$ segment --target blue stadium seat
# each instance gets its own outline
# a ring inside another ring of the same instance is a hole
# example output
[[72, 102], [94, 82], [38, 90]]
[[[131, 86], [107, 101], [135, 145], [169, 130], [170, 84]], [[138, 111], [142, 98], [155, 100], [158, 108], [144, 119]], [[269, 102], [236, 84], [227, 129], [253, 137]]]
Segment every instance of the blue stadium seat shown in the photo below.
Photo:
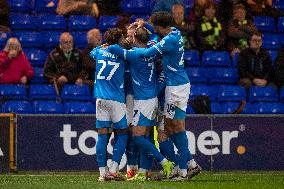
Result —
[[66, 29], [67, 24], [66, 23], [65, 17], [60, 15], [56, 15], [50, 14], [52, 15], [44, 15], [40, 16], [39, 21], [39, 25], [41, 30], [56, 30], [65, 31]]
[[207, 71], [208, 74], [207, 75], [208, 82], [209, 82], [212, 84], [216, 83], [225, 84], [236, 84], [239, 78], [237, 69], [235, 68], [208, 68]]
[[262, 32], [274, 32], [276, 31], [276, 27], [274, 23], [274, 19], [273, 17], [265, 16], [255, 16], [254, 19], [254, 23], [258, 30]]
[[106, 31], [107, 29], [116, 27], [119, 17], [117, 16], [100, 16], [99, 21], [99, 28], [101, 31], [102, 32]]
[[24, 85], [16, 84], [1, 84], [0, 87], [0, 98], [9, 99], [17, 99], [26, 100], [27, 98], [27, 94], [26, 87]]
[[232, 59], [232, 65], [233, 67], [237, 67], [238, 61], [239, 53], [236, 53]]
[[91, 102], [66, 102], [64, 103], [65, 113], [70, 114], [95, 114], [96, 112], [94, 104]]
[[27, 101], [8, 101], [4, 103], [2, 107], [2, 111], [5, 113], [33, 113], [32, 107], [30, 103]]
[[278, 54], [278, 51], [276, 50], [270, 50], [268, 51], [271, 57], [272, 63], [274, 64]]
[[81, 49], [85, 49], [83, 48], [87, 47], [87, 33], [85, 32], [73, 32], [70, 34], [72, 34], [74, 41], [75, 48], [76, 47]]
[[200, 67], [188, 67], [190, 68], [186, 68], [186, 71], [188, 76], [191, 83], [206, 83], [207, 81], [206, 74], [206, 70], [204, 68]]
[[228, 101], [237, 101], [246, 100], [246, 92], [244, 88], [240, 86], [235, 85], [233, 86], [220, 86], [218, 94], [218, 98], [219, 102]]
[[0, 43], [1, 51], [2, 49], [6, 44], [7, 40], [11, 37], [11, 33], [0, 32]]
[[189, 98], [191, 100], [195, 98], [199, 95], [205, 95], [209, 96], [210, 100], [212, 101], [216, 101], [218, 92], [218, 88], [213, 86], [201, 85], [192, 85], [191, 88], [191, 90]]
[[194, 0], [184, 0], [184, 3], [186, 12], [190, 12], [188, 11], [191, 10], [193, 8]]
[[51, 31], [47, 32], [42, 32], [42, 36], [43, 36], [42, 40], [43, 42], [43, 46], [48, 49], [52, 49], [59, 45], [59, 40], [61, 33], [62, 32], [56, 31]]
[[[224, 102], [226, 103], [221, 103], [220, 105], [223, 112], [222, 113], [226, 114], [230, 114], [234, 112], [239, 106], [240, 102]], [[247, 103], [244, 108], [242, 112], [240, 113], [243, 114], [253, 114], [255, 113], [253, 108], [251, 104], [249, 103]]]
[[136, 21], [136, 19], [143, 19], [144, 21], [148, 21], [150, 17], [149, 15], [139, 15], [133, 14], [135, 15], [131, 15], [130, 19], [130, 23], [132, 23]]
[[57, 96], [54, 85], [50, 84], [32, 84], [31, 86], [30, 84], [29, 97], [31, 100], [40, 99], [53, 99], [55, 100]]
[[200, 58], [199, 51], [195, 50], [188, 50], [184, 52], [184, 56], [185, 64], [189, 66], [200, 66], [200, 61], [201, 63]]
[[278, 97], [277, 90], [275, 87], [270, 86], [262, 87], [261, 87], [254, 86], [250, 87], [249, 101], [252, 102], [262, 102], [260, 101], [267, 102], [271, 102], [278, 101]]
[[[284, 17], [279, 17], [278, 20], [278, 32], [284, 32]], [[284, 9], [284, 4], [283, 7]]]
[[202, 60], [202, 64], [205, 66], [230, 66], [230, 57], [229, 52], [223, 51], [206, 51], [203, 53]]
[[284, 88], [283, 86], [280, 90], [280, 101], [283, 102], [284, 102]]
[[39, 114], [62, 114], [64, 113], [64, 109], [63, 105], [59, 102], [53, 101], [48, 101], [40, 100], [38, 101], [33, 101], [32, 104], [34, 112], [34, 113]]
[[34, 67], [34, 77], [31, 81], [31, 83], [46, 83], [49, 81], [44, 77], [43, 72], [43, 68], [41, 67]]
[[91, 94], [89, 88], [89, 86], [85, 85], [75, 85], [67, 84], [65, 85], [64, 85], [61, 92], [61, 96], [63, 100], [91, 100]]
[[278, 34], [276, 34], [264, 33], [263, 36], [263, 48], [267, 49], [276, 50], [280, 48], [282, 46], [283, 42], [282, 39], [283, 41], [283, 36]]
[[23, 48], [27, 47], [28, 48], [36, 47], [39, 48], [42, 46], [42, 37], [40, 33], [38, 32], [23, 31], [19, 31], [14, 33], [14, 36], [18, 38]]
[[69, 30], [72, 31], [87, 31], [91, 29], [96, 28], [97, 25], [96, 22], [95, 18], [92, 16], [82, 16], [74, 15], [69, 17]]
[[149, 0], [122, 0], [120, 4], [120, 6], [121, 10], [125, 13], [132, 14], [151, 14], [152, 10], [151, 4], [150, 4]]
[[35, 0], [34, 10], [38, 13], [55, 13], [55, 11], [57, 6], [58, 0], [53, 0], [53, 1], [55, 5], [56, 6], [50, 7], [47, 6], [49, 2], [52, 2], [49, 0]]
[[272, 103], [267, 103], [261, 102], [259, 103], [255, 103], [254, 106], [255, 109], [257, 114], [283, 114], [284, 112], [284, 105], [281, 103], [276, 103], [278, 102]]
[[194, 110], [193, 109], [190, 105], [188, 105], [186, 111], [187, 114], [195, 114]]
[[284, 1], [282, 0], [273, 0], [272, 4], [273, 2], [273, 7], [281, 10], [284, 11]]
[[27, 13], [32, 11], [33, 9], [33, 1], [27, 0], [9, 0], [8, 3], [9, 3], [9, 7], [11, 12], [18, 12]]
[[222, 114], [223, 112], [222, 108], [220, 104], [216, 102], [211, 102], [211, 112], [214, 114]]
[[44, 64], [47, 58], [47, 54], [43, 51], [39, 49], [26, 49], [28, 50], [24, 50], [25, 55], [26, 55], [30, 62], [33, 66], [43, 67]]
[[16, 30], [37, 30], [38, 26], [38, 19], [37, 17], [26, 14], [13, 14], [9, 16], [9, 18], [10, 26], [13, 31]]

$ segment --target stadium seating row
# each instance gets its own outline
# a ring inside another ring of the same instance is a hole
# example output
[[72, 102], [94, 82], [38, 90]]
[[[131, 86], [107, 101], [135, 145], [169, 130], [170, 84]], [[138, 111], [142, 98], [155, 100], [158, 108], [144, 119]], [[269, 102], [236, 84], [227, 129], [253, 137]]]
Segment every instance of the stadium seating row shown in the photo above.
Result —
[[64, 102], [63, 104], [57, 101], [53, 101], [49, 100], [47, 101], [41, 100], [37, 100], [39, 101], [31, 101], [33, 102], [25, 101], [7, 101], [3, 103], [1, 111], [5, 113], [13, 112], [14, 113], [26, 113], [47, 114], [65, 114], [63, 113], [70, 114], [92, 114], [96, 113], [95, 108], [95, 104], [92, 102], [78, 102], [74, 101], [70, 102]]
[[[221, 102], [238, 102], [242, 100], [247, 100], [250, 102], [275, 102], [279, 101], [284, 102], [284, 86], [280, 91], [280, 95], [278, 95], [277, 89], [271, 86], [264, 87], [260, 87], [252, 86], [249, 90], [248, 99], [246, 91], [243, 87], [234, 85], [215, 85], [192, 85], [191, 90], [190, 99], [194, 99], [197, 95], [205, 95], [209, 96], [210, 100], [214, 102], [216, 101]], [[0, 85], [0, 99], [35, 100], [40, 100], [44, 99], [53, 100], [60, 98], [65, 101], [71, 100], [74, 101], [89, 101], [93, 100], [90, 89], [87, 85], [74, 85], [68, 84], [64, 85], [62, 89], [61, 96], [57, 96], [54, 85], [48, 84], [34, 84], [30, 86], [29, 90], [26, 89], [26, 86], [22, 85]]]
[[[0, 112], [6, 113], [11, 112], [17, 113], [46, 114], [95, 114], [96, 112], [95, 107], [95, 103], [89, 101], [85, 102], [79, 101], [72, 101], [61, 103], [57, 101], [53, 101], [49, 100], [46, 101], [42, 100], [38, 100], [30, 102], [28, 101], [20, 101], [13, 100], [15, 101], [7, 101], [2, 104], [2, 110], [0, 105]], [[242, 114], [284, 114], [284, 104], [282, 103], [270, 102], [266, 103], [262, 102], [252, 104], [247, 102]], [[239, 102], [231, 102], [217, 103], [213, 102], [211, 105], [212, 113], [217, 114], [230, 114], [239, 107]], [[194, 114], [193, 108], [189, 105], [186, 111], [189, 114]]]

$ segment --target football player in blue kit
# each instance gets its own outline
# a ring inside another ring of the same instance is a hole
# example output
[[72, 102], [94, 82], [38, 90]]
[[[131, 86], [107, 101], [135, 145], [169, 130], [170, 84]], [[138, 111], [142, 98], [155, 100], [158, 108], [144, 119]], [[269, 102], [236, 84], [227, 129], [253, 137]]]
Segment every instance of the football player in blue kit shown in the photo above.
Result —
[[[184, 180], [192, 177], [200, 173], [201, 168], [193, 159], [188, 147], [188, 139], [185, 130], [185, 120], [187, 104], [190, 92], [190, 82], [184, 68], [184, 65], [183, 54], [184, 56], [183, 39], [178, 29], [171, 27], [172, 19], [171, 15], [165, 12], [157, 12], [152, 15], [150, 19], [156, 33], [160, 34], [163, 38], [160, 42], [145, 51], [145, 57], [151, 57], [159, 53], [162, 57], [162, 61], [163, 71], [165, 75], [166, 86], [165, 91], [164, 116], [165, 116], [165, 129], [169, 137], [178, 149], [179, 157], [178, 163], [179, 171], [172, 178], [175, 180]], [[188, 167], [190, 171], [187, 171]]]
[[139, 173], [135, 177], [139, 180], [144, 180], [141, 178], [146, 178], [146, 172], [149, 168], [147, 162], [147, 154], [151, 153], [162, 166], [163, 168], [163, 173], [165, 177], [169, 177], [170, 174], [173, 167], [173, 163], [169, 161], [156, 149], [154, 144], [149, 141], [149, 128], [153, 126], [153, 122], [156, 117], [157, 106], [156, 87], [155, 62], [155, 56], [149, 57], [144, 57], [144, 51], [147, 47], [147, 44], [149, 40], [149, 32], [146, 28], [142, 27], [138, 27], [135, 32], [134, 36], [134, 43], [135, 47], [130, 50], [123, 49], [118, 45], [114, 45], [109, 47], [109, 52], [116, 54], [120, 57], [122, 57], [130, 63], [130, 70], [132, 81], [134, 96], [133, 119], [132, 123], [133, 125], [132, 132], [134, 140], [135, 145], [139, 147], [140, 153], [140, 162]]
[[[124, 83], [125, 61], [120, 58], [116, 55], [109, 52], [108, 47], [110, 45], [117, 44], [123, 40], [123, 31], [117, 28], [113, 28], [105, 32], [104, 36], [106, 43], [94, 49], [90, 52], [90, 56], [96, 59], [95, 91], [96, 103], [96, 127], [98, 130], [98, 141], [96, 147], [97, 160], [100, 173], [99, 181], [114, 180], [122, 180], [122, 177], [118, 173], [118, 168], [123, 154], [124, 154], [128, 136], [128, 127], [126, 117], [126, 107], [125, 100]], [[109, 138], [108, 135], [108, 131], [112, 126], [115, 137], [115, 141], [113, 150], [112, 163], [108, 171], [107, 164], [107, 147]]]

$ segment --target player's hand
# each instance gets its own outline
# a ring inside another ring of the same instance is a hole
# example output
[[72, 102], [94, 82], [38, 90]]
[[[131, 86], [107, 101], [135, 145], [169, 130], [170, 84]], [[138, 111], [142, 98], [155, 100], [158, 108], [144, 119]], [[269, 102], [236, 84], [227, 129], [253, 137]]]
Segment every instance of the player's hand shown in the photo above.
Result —
[[23, 84], [27, 84], [27, 78], [28, 77], [24, 76], [22, 78], [21, 76], [20, 82]]
[[68, 82], [68, 79], [63, 75], [61, 76], [57, 79], [58, 84], [59, 83], [60, 84], [64, 84]]
[[18, 52], [15, 50], [13, 49], [9, 51], [8, 56], [10, 59], [15, 58], [17, 56]]
[[78, 78], [75, 83], [75, 84], [80, 85], [84, 84], [83, 83], [83, 80], [80, 78]]

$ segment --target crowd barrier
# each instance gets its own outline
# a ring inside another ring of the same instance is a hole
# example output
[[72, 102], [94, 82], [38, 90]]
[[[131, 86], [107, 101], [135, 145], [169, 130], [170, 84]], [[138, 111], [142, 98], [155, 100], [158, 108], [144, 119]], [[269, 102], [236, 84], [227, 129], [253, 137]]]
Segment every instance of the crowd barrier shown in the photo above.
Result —
[[[186, 125], [187, 135], [189, 139], [189, 147], [196, 161], [206, 170], [218, 171], [219, 170], [284, 170], [284, 155], [283, 151], [284, 143], [284, 115], [191, 115], [186, 117]], [[15, 150], [16, 160], [10, 159], [10, 169], [15, 163], [17, 171], [28, 171], [32, 170], [41, 171], [86, 171], [98, 169], [95, 157], [96, 151], [96, 143], [98, 136], [95, 130], [95, 115], [36, 115], [20, 114], [16, 116], [16, 134], [14, 139], [16, 148]], [[13, 151], [13, 145], [7, 143], [13, 141], [7, 139], [7, 128], [10, 122], [8, 118], [4, 126], [1, 125], [1, 148], [5, 155], [7, 151], [7, 145], [10, 146], [9, 152]], [[119, 168], [124, 168], [126, 164], [126, 156], [124, 155]], [[112, 145], [110, 142], [107, 148], [110, 159], [112, 151]], [[1, 159], [1, 166], [3, 166], [4, 159]], [[1, 123], [5, 119], [1, 116]]]
[[8, 172], [13, 171], [16, 169], [15, 160], [15, 123], [14, 118], [15, 120], [15, 115], [13, 114], [0, 114], [0, 173], [10, 173]]

